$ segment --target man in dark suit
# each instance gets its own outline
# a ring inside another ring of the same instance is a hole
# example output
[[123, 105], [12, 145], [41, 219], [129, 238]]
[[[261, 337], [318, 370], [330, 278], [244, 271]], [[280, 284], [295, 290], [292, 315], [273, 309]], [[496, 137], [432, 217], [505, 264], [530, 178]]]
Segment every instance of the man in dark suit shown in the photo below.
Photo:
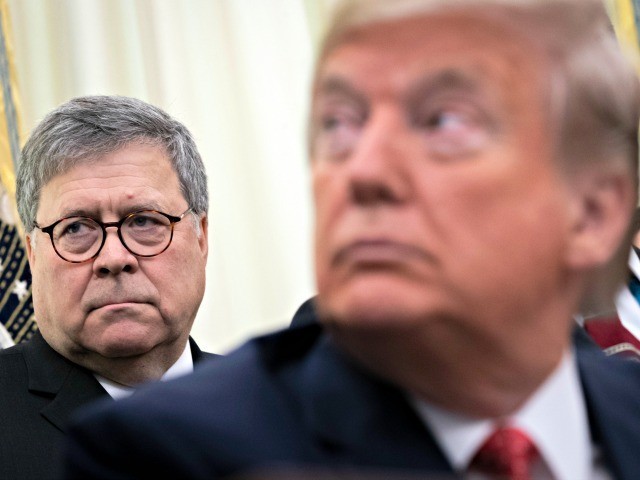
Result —
[[35, 129], [22, 152], [17, 178], [17, 204], [27, 234], [26, 246], [33, 277], [33, 301], [39, 330], [30, 341], [0, 352], [0, 479], [50, 478], [59, 473], [61, 447], [70, 415], [79, 407], [99, 398], [120, 398], [128, 396], [137, 385], [159, 379], [170, 379], [192, 371], [194, 363], [215, 355], [203, 353], [188, 335], [203, 295], [207, 252], [207, 220], [208, 198], [204, 166], [191, 136], [184, 126], [159, 109], [138, 100], [122, 97], [85, 97], [72, 100], [50, 113]]
[[250, 341], [230, 356], [172, 384], [156, 385], [118, 404], [94, 406], [70, 430], [68, 474], [72, 477], [135, 478], [157, 475], [191, 478], [218, 478], [231, 475], [302, 471], [312, 476], [327, 471], [393, 478], [393, 474], [471, 474], [476, 478], [582, 480], [601, 478], [636, 479], [640, 471], [640, 364], [606, 357], [581, 336], [572, 342], [573, 318], [590, 278], [620, 249], [637, 197], [637, 130], [640, 113], [640, 89], [634, 68], [619, 51], [601, 0], [347, 0], [333, 19], [318, 58], [311, 106], [310, 147], [315, 205], [315, 260], [318, 294], [315, 301], [319, 322]]

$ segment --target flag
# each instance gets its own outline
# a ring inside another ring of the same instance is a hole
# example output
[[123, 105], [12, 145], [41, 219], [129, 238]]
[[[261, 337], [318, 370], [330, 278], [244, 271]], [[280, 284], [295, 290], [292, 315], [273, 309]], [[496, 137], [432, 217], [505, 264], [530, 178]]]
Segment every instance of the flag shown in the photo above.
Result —
[[0, 185], [2, 191], [0, 195], [0, 349], [27, 339], [29, 339], [37, 327], [34, 319], [31, 292], [31, 276], [22, 239], [21, 229], [17, 226], [15, 202], [15, 168], [19, 157], [20, 147], [20, 137], [15, 71], [13, 63], [8, 10], [5, 0], [0, 0]]
[[638, 35], [638, 28], [640, 17], [640, 0], [606, 0], [605, 4], [607, 7], [617, 38], [624, 49], [631, 53], [636, 63], [636, 67], [640, 66], [638, 61], [640, 50], [640, 45]]

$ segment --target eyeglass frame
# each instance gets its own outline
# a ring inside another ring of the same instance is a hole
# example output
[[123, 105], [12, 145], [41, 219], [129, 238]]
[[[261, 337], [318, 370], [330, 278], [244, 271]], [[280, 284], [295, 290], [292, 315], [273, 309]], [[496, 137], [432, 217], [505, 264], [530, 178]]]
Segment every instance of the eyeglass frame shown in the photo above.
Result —
[[[149, 258], [159, 255], [168, 249], [172, 242], [174, 229], [174, 225], [182, 220], [193, 209], [190, 207], [177, 217], [157, 210], [150, 209], [138, 210], [127, 214], [116, 222], [103, 222], [91, 217], [79, 215], [73, 215], [61, 218], [46, 227], [41, 227], [35, 222], [36, 228], [49, 235], [53, 249], [60, 258], [67, 262], [77, 264], [89, 262], [97, 257], [104, 246], [107, 236], [107, 228], [113, 227], [117, 228], [118, 238], [127, 251], [138, 257]], [[53, 236], [53, 229], [60, 223], [71, 218], [86, 218], [94, 222], [101, 227], [103, 233], [101, 245], [93, 256], [85, 260], [69, 260], [63, 256], [56, 247]], [[125, 221], [133, 216], [145, 212], [150, 212], [159, 214], [167, 218], [170, 222], [171, 230], [169, 240], [166, 245], [160, 252], [148, 255], [143, 255], [133, 252], [124, 240], [121, 232], [121, 228]]]

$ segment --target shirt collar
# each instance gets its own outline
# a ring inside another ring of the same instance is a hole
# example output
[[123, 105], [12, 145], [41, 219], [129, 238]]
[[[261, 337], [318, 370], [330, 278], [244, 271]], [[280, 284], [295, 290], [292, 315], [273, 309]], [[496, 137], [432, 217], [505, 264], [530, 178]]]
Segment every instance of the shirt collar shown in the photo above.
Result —
[[[615, 299], [616, 312], [619, 319], [623, 326], [633, 335], [637, 338], [640, 338], [640, 305], [630, 290], [626, 282], [620, 289]], [[629, 257], [629, 268], [635, 277], [640, 279], [640, 260], [632, 247]]]
[[[193, 360], [189, 342], [188, 341], [183, 352], [176, 362], [164, 373], [160, 380], [163, 381], [169, 380], [193, 372]], [[111, 397], [117, 400], [130, 396], [135, 390], [135, 388], [123, 385], [112, 381], [98, 374], [94, 373], [94, 376]]]
[[636, 277], [640, 279], [640, 259], [633, 248], [632, 248], [629, 255], [629, 259], [628, 264], [630, 269]]
[[[511, 416], [506, 423], [525, 431], [535, 443], [547, 466], [557, 480], [572, 480], [576, 478], [591, 478], [593, 466], [593, 454], [588, 425], [588, 418], [574, 352], [565, 354], [559, 366], [522, 407]], [[493, 430], [495, 421], [491, 419], [475, 419], [450, 412], [413, 397], [412, 400], [419, 415], [428, 426], [447, 457], [456, 471], [465, 471], [476, 452]]]

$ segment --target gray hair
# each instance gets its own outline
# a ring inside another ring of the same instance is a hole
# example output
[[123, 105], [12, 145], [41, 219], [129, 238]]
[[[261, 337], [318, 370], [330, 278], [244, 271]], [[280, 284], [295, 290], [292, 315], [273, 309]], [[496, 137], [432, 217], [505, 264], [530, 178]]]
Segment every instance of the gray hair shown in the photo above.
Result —
[[551, 133], [556, 136], [557, 154], [559, 161], [572, 170], [594, 161], [612, 163], [614, 159], [621, 160], [621, 168], [627, 168], [637, 181], [638, 151], [637, 133], [640, 116], [640, 87], [634, 66], [622, 52], [617, 42], [602, 0], [345, 0], [339, 3], [322, 43], [315, 69], [316, 81], [325, 58], [356, 30], [368, 25], [396, 20], [408, 17], [447, 12], [459, 12], [487, 19], [501, 19], [514, 26], [514, 34], [522, 37], [545, 53], [551, 67], [548, 89], [548, 105], [552, 129]]
[[185, 126], [160, 109], [138, 99], [120, 96], [87, 96], [73, 99], [53, 110], [36, 126], [22, 151], [17, 173], [16, 198], [19, 215], [27, 233], [34, 229], [42, 188], [55, 176], [66, 172], [82, 162], [90, 161], [98, 156], [113, 152], [131, 143], [143, 142], [161, 146], [165, 149], [179, 180], [182, 194], [195, 215], [207, 213], [208, 209], [207, 179], [203, 163], [192, 136]]

